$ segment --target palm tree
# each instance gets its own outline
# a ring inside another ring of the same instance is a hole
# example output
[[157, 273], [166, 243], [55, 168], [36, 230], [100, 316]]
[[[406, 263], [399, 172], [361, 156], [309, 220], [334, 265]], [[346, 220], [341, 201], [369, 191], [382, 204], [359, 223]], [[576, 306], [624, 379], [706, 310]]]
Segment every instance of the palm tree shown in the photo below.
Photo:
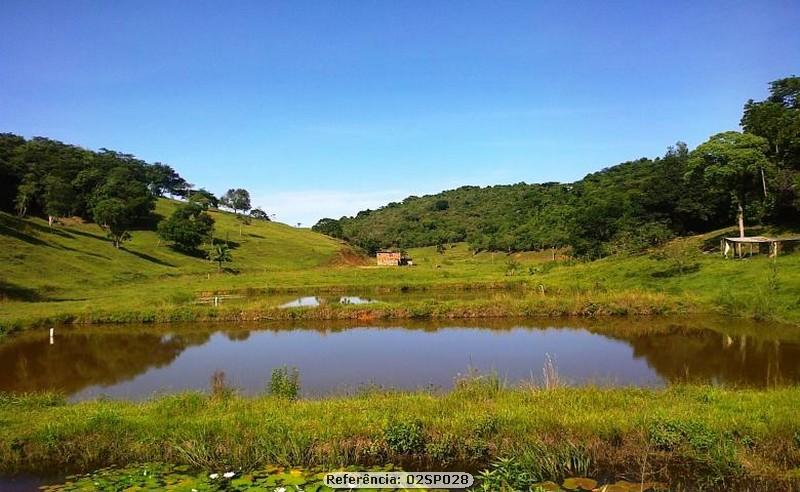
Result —
[[211, 260], [218, 263], [218, 271], [222, 272], [224, 262], [231, 262], [232, 258], [229, 247], [224, 243], [214, 244], [210, 254]]

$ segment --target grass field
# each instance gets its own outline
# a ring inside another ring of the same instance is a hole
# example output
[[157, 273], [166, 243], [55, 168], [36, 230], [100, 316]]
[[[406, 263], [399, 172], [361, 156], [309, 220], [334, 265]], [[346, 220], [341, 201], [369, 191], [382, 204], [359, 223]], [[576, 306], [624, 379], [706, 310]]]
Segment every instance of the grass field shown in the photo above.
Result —
[[664, 390], [576, 388], [506, 388], [493, 376], [465, 378], [448, 394], [370, 392], [359, 396], [311, 400], [294, 400], [272, 396], [244, 398], [217, 384], [211, 394], [190, 393], [159, 397], [147, 402], [94, 401], [68, 405], [54, 395], [0, 397], [0, 441], [11, 445], [0, 447], [0, 472], [66, 470], [86, 470], [99, 467], [153, 461], [190, 465], [201, 470], [252, 470], [266, 465], [336, 467], [395, 463], [407, 469], [482, 469], [499, 458], [512, 460], [517, 474], [524, 472], [532, 481], [557, 480], [572, 476], [615, 477], [635, 481], [658, 481], [697, 488], [712, 486], [739, 490], [743, 483], [765, 483], [763, 490], [779, 490], [800, 476], [800, 391], [797, 387], [763, 390], [731, 390], [700, 386], [675, 386]]
[[[0, 327], [6, 331], [15, 327], [63, 321], [82, 322], [279, 319], [288, 317], [339, 318], [529, 316], [721, 312], [726, 314], [800, 322], [800, 254], [786, 254], [773, 262], [762, 255], [744, 260], [725, 260], [718, 254], [700, 252], [703, 243], [715, 244], [714, 234], [679, 240], [658, 251], [634, 256], [619, 255], [593, 262], [551, 261], [551, 252], [505, 254], [484, 252], [474, 256], [464, 244], [457, 244], [438, 254], [434, 248], [410, 249], [415, 265], [408, 268], [379, 268], [345, 244], [309, 230], [257, 221], [245, 226], [230, 213], [211, 212], [216, 220], [216, 237], [230, 240], [234, 260], [223, 274], [207, 260], [180, 254], [159, 240], [153, 231], [134, 231], [132, 240], [116, 251], [98, 226], [73, 221], [51, 228], [41, 219], [24, 219], [0, 213]], [[193, 303], [201, 294], [249, 291], [254, 292], [379, 291], [431, 290], [430, 300], [403, 300], [366, 307], [350, 306], [300, 310], [278, 310], [257, 295], [238, 305], [215, 309]], [[517, 288], [515, 294], [500, 302], [490, 297], [437, 301], [437, 292]], [[160, 200], [156, 212], [162, 216], [171, 213], [177, 202]]]

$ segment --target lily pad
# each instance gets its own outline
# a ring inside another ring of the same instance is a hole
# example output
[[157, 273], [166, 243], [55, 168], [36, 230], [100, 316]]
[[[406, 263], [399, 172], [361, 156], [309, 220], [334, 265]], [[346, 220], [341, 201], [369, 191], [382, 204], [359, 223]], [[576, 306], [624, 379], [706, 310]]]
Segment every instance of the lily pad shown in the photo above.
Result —
[[597, 486], [597, 481], [592, 479], [579, 477], [575, 477], [571, 478], [568, 478], [563, 481], [562, 487], [568, 490], [581, 490], [590, 491], [594, 490]]

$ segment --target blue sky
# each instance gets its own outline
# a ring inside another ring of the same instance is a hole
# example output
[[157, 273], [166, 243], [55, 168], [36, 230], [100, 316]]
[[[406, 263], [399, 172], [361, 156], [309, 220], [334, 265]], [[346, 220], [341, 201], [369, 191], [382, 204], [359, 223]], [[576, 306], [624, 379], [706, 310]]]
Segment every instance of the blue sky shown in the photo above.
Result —
[[284, 222], [310, 225], [322, 216], [338, 217], [414, 194], [420, 195], [463, 185], [575, 180], [592, 171], [641, 156], [657, 156], [678, 139], [695, 146], [713, 133], [737, 128], [744, 101], [765, 97], [769, 80], [800, 73], [800, 5], [796, 0], [720, 2], [590, 1], [572, 2], [420, 1], [202, 2], [198, 1], [46, 2], [5, 0], [0, 17], [0, 130], [28, 136], [45, 136], [95, 149], [103, 146], [172, 165], [191, 182], [219, 193], [232, 186], [249, 188], [255, 201]]

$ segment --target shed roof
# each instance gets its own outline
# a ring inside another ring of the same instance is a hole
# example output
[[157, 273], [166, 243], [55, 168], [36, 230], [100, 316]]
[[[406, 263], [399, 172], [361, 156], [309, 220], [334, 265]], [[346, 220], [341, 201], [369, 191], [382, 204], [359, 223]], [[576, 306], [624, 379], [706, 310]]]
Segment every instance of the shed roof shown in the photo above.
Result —
[[745, 243], [763, 243], [772, 242], [776, 240], [771, 238], [760, 236], [755, 236], [751, 237], [728, 237], [724, 239], [732, 242]]
[[766, 243], [775, 242], [796, 241], [800, 241], [800, 236], [786, 236], [773, 238], [761, 236], [753, 236], [751, 237], [728, 237], [724, 240], [737, 243]]

